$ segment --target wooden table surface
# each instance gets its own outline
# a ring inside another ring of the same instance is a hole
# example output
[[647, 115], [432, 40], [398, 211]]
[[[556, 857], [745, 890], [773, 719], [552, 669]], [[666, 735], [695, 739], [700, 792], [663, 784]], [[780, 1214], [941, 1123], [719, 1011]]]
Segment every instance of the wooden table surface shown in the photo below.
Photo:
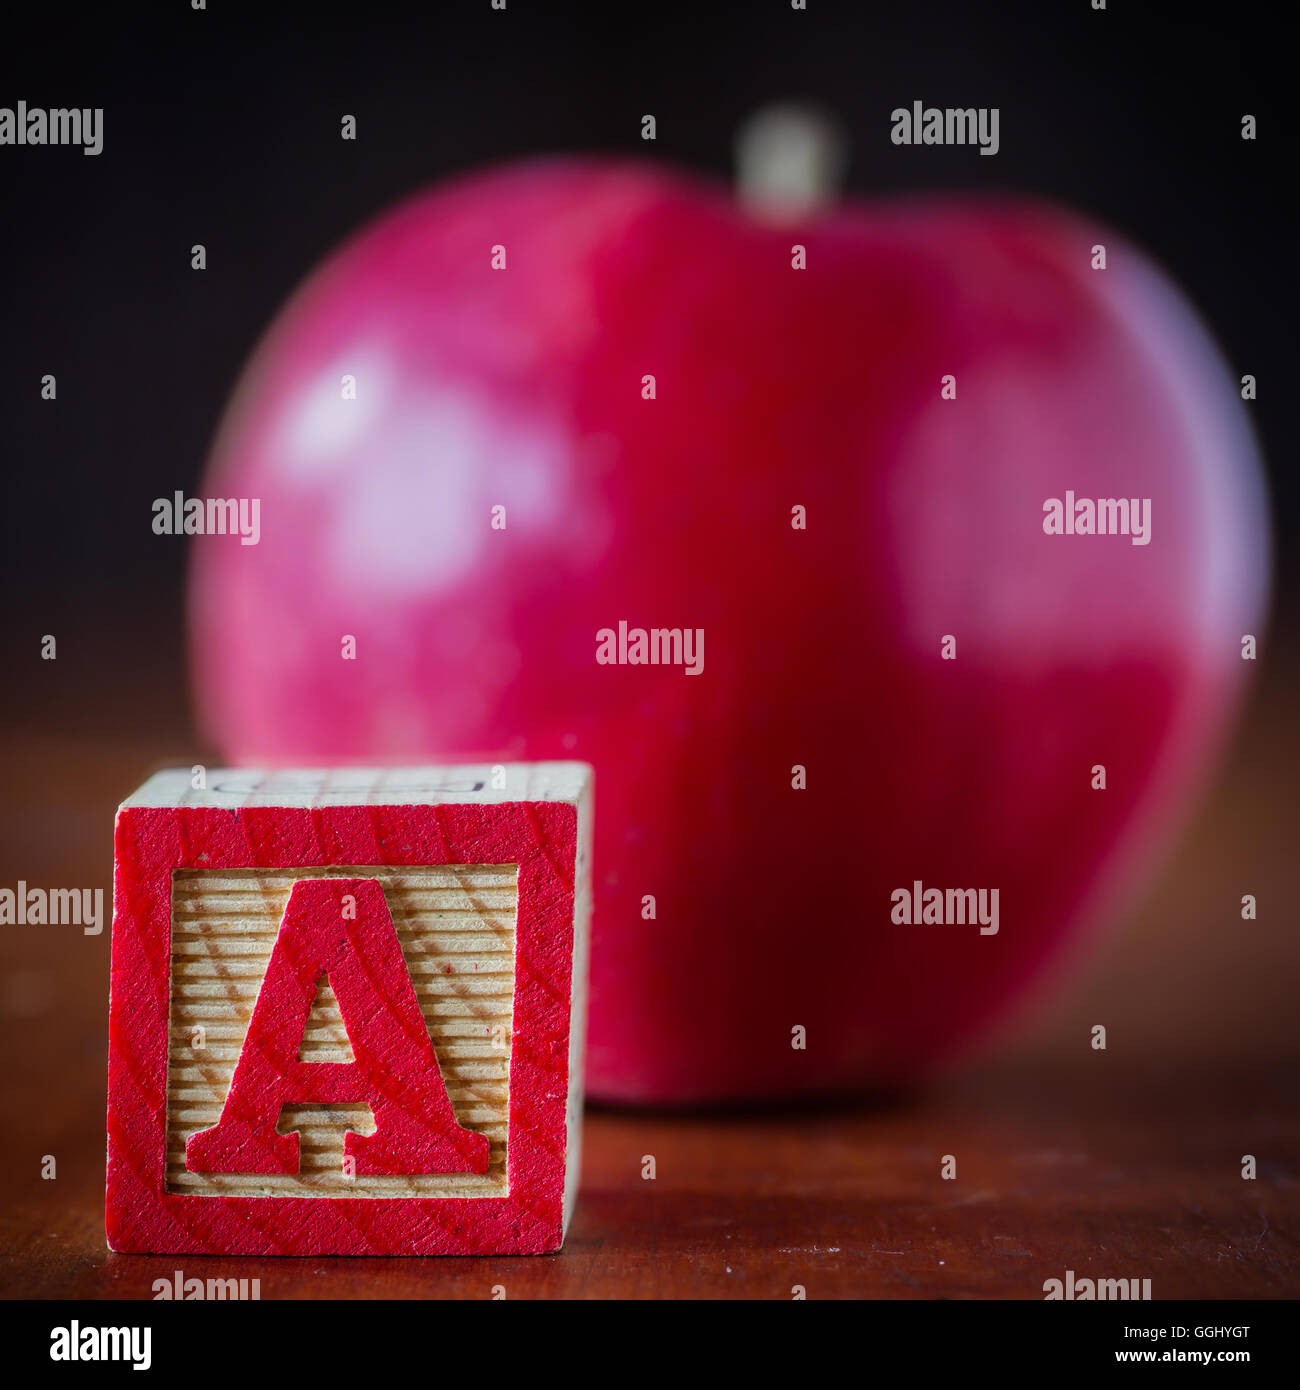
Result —
[[[509, 1297], [786, 1298], [801, 1284], [810, 1298], [1041, 1298], [1047, 1278], [1151, 1278], [1154, 1299], [1292, 1297], [1300, 1293], [1300, 1025], [1295, 1004], [1300, 955], [1291, 872], [1298, 827], [1292, 676], [1276, 670], [1257, 696], [1210, 800], [1129, 919], [1080, 951], [992, 1049], [931, 1091], [902, 1101], [693, 1116], [588, 1110], [582, 1191], [567, 1246], [559, 1256], [499, 1259], [208, 1260], [111, 1255], [103, 1241], [107, 930], [97, 939], [71, 929], [0, 927], [0, 1109], [5, 1131], [0, 1153], [0, 1296], [151, 1298], [153, 1281], [183, 1267], [187, 1276], [259, 1277], [262, 1298], [487, 1297], [501, 1284]], [[153, 766], [198, 760], [174, 671], [138, 671], [110, 722], [78, 690], [75, 666], [11, 702], [0, 759], [5, 785], [0, 884], [110, 885], [112, 808]], [[1245, 891], [1259, 895], [1260, 922], [1243, 925], [1233, 905]], [[1086, 1043], [1092, 1022], [1107, 1023], [1110, 1048], [1096, 1054]], [[940, 1178], [942, 1155], [957, 1157], [956, 1179]], [[1242, 1155], [1256, 1155], [1259, 1176], [1243, 1180]], [[655, 1180], [642, 1179], [644, 1155], [655, 1156]], [[56, 1177], [41, 1177], [45, 1155], [55, 1157]]]

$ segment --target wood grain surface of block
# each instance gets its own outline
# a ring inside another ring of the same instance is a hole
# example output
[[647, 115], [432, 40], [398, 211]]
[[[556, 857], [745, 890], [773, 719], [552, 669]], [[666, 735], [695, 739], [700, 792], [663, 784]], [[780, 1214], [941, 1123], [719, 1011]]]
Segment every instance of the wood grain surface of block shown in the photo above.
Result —
[[[496, 1196], [506, 1195], [507, 1107], [514, 976], [515, 865], [444, 865], [394, 869], [381, 866], [320, 869], [319, 875], [377, 880], [382, 886], [453, 1110], [459, 1123], [487, 1136], [492, 1150], [487, 1174], [344, 1175], [342, 1160], [345, 1133], [371, 1133], [374, 1119], [364, 1102], [284, 1107], [282, 1130], [300, 1133], [300, 1166], [295, 1174], [198, 1174], [185, 1168], [185, 1140], [217, 1124], [295, 877], [274, 869], [180, 870], [173, 877], [167, 1190], [291, 1195]], [[326, 977], [317, 990], [298, 1054], [305, 1063], [353, 1062], [355, 1058], [333, 988]]]
[[560, 1248], [576, 1192], [581, 1122], [581, 1075], [590, 889], [591, 777], [584, 764], [294, 772], [210, 771], [196, 789], [189, 770], [158, 774], [120, 808], [117, 825], [110, 1023], [107, 1227], [111, 1247], [126, 1252], [256, 1254], [538, 1253]]

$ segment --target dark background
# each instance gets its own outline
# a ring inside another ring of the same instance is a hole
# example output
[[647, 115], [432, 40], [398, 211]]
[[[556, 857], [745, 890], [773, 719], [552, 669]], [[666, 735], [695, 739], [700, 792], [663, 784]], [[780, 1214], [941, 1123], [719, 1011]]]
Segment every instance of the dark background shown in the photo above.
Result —
[[[652, 156], [728, 180], [736, 125], [759, 106], [782, 97], [818, 100], [842, 121], [852, 141], [849, 191], [867, 197], [932, 188], [1030, 192], [1073, 204], [1137, 240], [1185, 287], [1216, 335], [1235, 374], [1256, 373], [1261, 399], [1253, 406], [1285, 532], [1297, 500], [1283, 408], [1296, 377], [1292, 222], [1279, 215], [1294, 175], [1293, 123], [1283, 107], [1282, 34], [1270, 39], [1270, 3], [1138, 5], [1121, 0], [1099, 13], [1085, 0], [890, 5], [813, 0], [803, 13], [781, 0], [686, 6], [511, 1], [504, 13], [479, 0], [427, 4], [265, 5], [215, 0], [204, 13], [175, 0], [166, 5], [50, 8], [0, 43], [0, 104], [103, 106], [104, 153], [91, 159], [70, 148], [0, 147], [0, 271], [4, 305], [0, 366], [5, 468], [4, 578], [20, 644], [34, 644], [56, 618], [143, 588], [153, 621], [122, 633], [123, 642], [178, 640], [185, 539], [151, 534], [152, 498], [194, 489], [221, 411], [250, 347], [297, 282], [342, 236], [415, 187], [484, 164], [548, 152], [592, 150], [639, 159]], [[888, 112], [918, 98], [930, 104], [999, 106], [1002, 148], [993, 159], [962, 148], [892, 146]], [[43, 373], [58, 376], [58, 402], [39, 399]], [[1258, 116], [1259, 140], [1240, 140], [1242, 113]], [[657, 115], [656, 144], [639, 139], [642, 114]], [[358, 117], [357, 142], [339, 139], [342, 114]], [[207, 246], [208, 270], [190, 270], [190, 246]], [[1285, 588], [1297, 588], [1294, 567], [1283, 557]]]
[[[742, 5], [458, 3], [279, 6], [174, 0], [154, 6], [48, 7], [34, 20], [0, 15], [0, 105], [105, 107], [104, 152], [0, 146], [0, 374], [5, 678], [0, 684], [0, 883], [111, 885], [112, 808], [154, 767], [212, 760], [190, 717], [183, 625], [184, 538], [152, 534], [152, 499], [194, 492], [221, 411], [251, 347], [296, 283], [346, 233], [417, 186], [490, 162], [581, 149], [671, 161], [726, 180], [736, 124], [774, 99], [814, 99], [841, 119], [853, 144], [848, 190], [864, 198], [929, 189], [1030, 192], [1070, 204], [1131, 236], [1185, 288], [1218, 339], [1233, 375], [1256, 374], [1261, 398], [1250, 407], [1270, 470], [1278, 573], [1271, 638], [1218, 782], [1147, 893], [1063, 969], [976, 1067], [899, 1111], [714, 1120], [598, 1114], [589, 1117], [585, 1182], [569, 1250], [557, 1261], [333, 1261], [329, 1279], [273, 1261], [226, 1273], [262, 1273], [266, 1296], [486, 1294], [503, 1273], [520, 1293], [785, 1297], [796, 1281], [816, 1296], [1037, 1297], [1044, 1273], [1154, 1274], [1162, 1297], [1294, 1296], [1300, 1259], [1293, 1198], [1300, 1179], [1300, 1031], [1294, 865], [1300, 837], [1296, 524], [1297, 486], [1288, 424], [1297, 372], [1291, 38], [1267, 3], [1090, 6], [1089, 0], [858, 5], [758, 0]], [[163, 1262], [106, 1257], [103, 1242], [103, 1123], [108, 932], [97, 938], [2, 928], [0, 983], [0, 1295], [144, 1296]], [[913, 102], [1000, 107], [1001, 151], [893, 147], [889, 111]], [[963, 1194], [931, 1178], [933, 1153], [962, 1152]], [[1100, 1060], [1078, 1042], [1100, 1020], [1118, 1045]], [[644, 1152], [662, 1156], [653, 1201], [638, 1173]], [[1257, 1152], [1261, 1181], [1242, 1183], [1234, 1165]], [[1255, 892], [1260, 920], [1242, 924], [1235, 904]], [[60, 1155], [56, 1184], [37, 1176], [45, 1152]], [[58, 635], [58, 661], [39, 660], [42, 634]], [[658, 118], [655, 146], [638, 138], [644, 113]], [[343, 113], [358, 117], [357, 142], [339, 140]], [[1257, 142], [1239, 139], [1245, 112], [1259, 118]], [[58, 401], [39, 399], [44, 373], [57, 375]], [[208, 270], [189, 269], [193, 243], [207, 246]]]

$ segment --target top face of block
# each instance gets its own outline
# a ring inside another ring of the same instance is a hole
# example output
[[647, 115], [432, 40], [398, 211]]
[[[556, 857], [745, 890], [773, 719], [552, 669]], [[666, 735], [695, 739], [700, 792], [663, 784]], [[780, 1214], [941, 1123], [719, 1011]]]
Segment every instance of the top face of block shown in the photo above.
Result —
[[248, 806], [311, 809], [334, 806], [398, 806], [495, 804], [526, 801], [557, 801], [576, 805], [591, 780], [591, 767], [579, 761], [378, 768], [354, 767], [323, 769], [205, 769], [203, 788], [194, 788], [191, 770], [174, 768], [153, 774], [119, 809], [179, 807], [229, 809]]

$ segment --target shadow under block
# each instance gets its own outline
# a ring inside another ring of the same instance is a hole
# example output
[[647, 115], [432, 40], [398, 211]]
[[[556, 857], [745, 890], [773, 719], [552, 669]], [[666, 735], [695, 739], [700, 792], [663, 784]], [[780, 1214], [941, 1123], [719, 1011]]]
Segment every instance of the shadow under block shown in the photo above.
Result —
[[592, 772], [581, 763], [376, 770], [208, 771], [205, 789], [193, 789], [190, 769], [158, 773], [120, 807], [116, 822], [108, 1103], [107, 1231], [110, 1247], [121, 1252], [247, 1255], [540, 1254], [561, 1247], [577, 1190], [591, 863]]

